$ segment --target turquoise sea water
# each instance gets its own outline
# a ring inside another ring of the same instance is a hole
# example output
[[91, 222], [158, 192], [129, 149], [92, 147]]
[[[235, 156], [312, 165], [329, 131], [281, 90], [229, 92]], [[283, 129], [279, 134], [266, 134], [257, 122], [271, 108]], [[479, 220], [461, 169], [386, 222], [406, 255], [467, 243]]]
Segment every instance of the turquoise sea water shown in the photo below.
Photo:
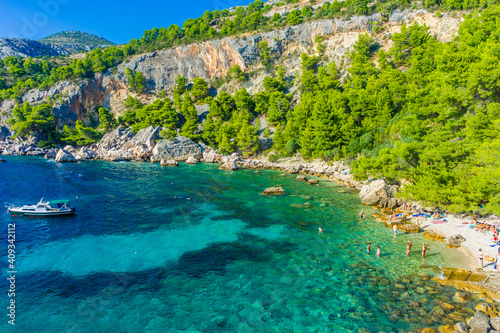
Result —
[[[217, 166], [203, 164], [170, 168], [148, 163], [93, 162], [63, 165], [37, 157], [7, 157], [8, 163], [0, 163], [0, 202], [36, 203], [40, 199], [72, 199], [78, 213], [75, 217], [33, 218], [2, 216], [0, 225], [2, 237], [0, 267], [2, 274], [0, 286], [1, 332], [400, 332], [443, 322], [433, 309], [443, 301], [453, 303], [454, 290], [421, 280], [417, 273], [437, 271], [439, 266], [454, 267], [461, 260], [459, 251], [448, 250], [440, 243], [430, 243], [427, 258], [420, 259], [421, 235], [399, 235], [394, 239], [391, 230], [370, 218], [358, 219], [358, 213], [363, 207], [370, 216], [370, 209], [361, 206], [356, 192], [334, 183], [321, 180], [320, 186], [310, 186], [296, 180], [294, 175], [281, 176], [281, 172], [242, 170], [231, 172], [218, 170]], [[6, 280], [7, 264], [7, 226], [10, 222], [16, 225], [16, 327], [7, 324], [8, 288]], [[270, 186], [283, 186], [287, 195], [269, 197], [258, 194]], [[407, 240], [414, 242], [414, 250], [409, 259], [405, 254]], [[372, 255], [366, 255], [366, 244], [372, 241]], [[382, 256], [377, 258], [374, 251], [381, 244]], [[318, 234], [320, 224], [325, 232]]]

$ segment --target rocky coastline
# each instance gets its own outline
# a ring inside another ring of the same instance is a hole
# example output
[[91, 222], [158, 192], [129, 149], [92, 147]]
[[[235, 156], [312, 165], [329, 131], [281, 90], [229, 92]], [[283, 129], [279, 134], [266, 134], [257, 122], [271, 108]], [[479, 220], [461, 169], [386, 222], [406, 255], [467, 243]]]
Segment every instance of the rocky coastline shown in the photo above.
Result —
[[[416, 204], [404, 204], [394, 196], [399, 189], [397, 186], [388, 184], [382, 179], [361, 182], [353, 179], [348, 165], [341, 161], [328, 163], [320, 161], [306, 162], [299, 158], [290, 158], [272, 162], [263, 156], [255, 158], [245, 158], [236, 153], [228, 156], [221, 154], [216, 150], [201, 143], [197, 143], [185, 137], [179, 136], [172, 140], [162, 140], [160, 136], [161, 127], [150, 126], [135, 134], [128, 128], [119, 127], [105, 135], [98, 143], [78, 148], [69, 145], [56, 149], [44, 149], [31, 142], [12, 141], [7, 138], [0, 142], [0, 155], [11, 155], [43, 156], [58, 162], [80, 162], [94, 160], [123, 161], [147, 161], [159, 163], [163, 167], [177, 167], [181, 161], [187, 164], [206, 163], [219, 164], [221, 170], [234, 171], [240, 169], [263, 169], [280, 170], [288, 174], [297, 175], [297, 180], [310, 184], [318, 184], [317, 180], [306, 178], [307, 175], [324, 178], [344, 184], [349, 187], [359, 190], [362, 203], [380, 208], [380, 212], [375, 212], [372, 216], [379, 222], [383, 222], [387, 228], [397, 224], [400, 231], [407, 233], [419, 232], [425, 227], [424, 238], [442, 241], [446, 240], [450, 247], [459, 247], [465, 240], [462, 236], [449, 234], [443, 231], [437, 232], [430, 226], [423, 226], [411, 216], [423, 208]], [[493, 299], [500, 299], [500, 290], [482, 285], [477, 281], [485, 277], [484, 273], [467, 271], [467, 278], [455, 279], [460, 270], [450, 270], [433, 279], [438, 283], [445, 285], [452, 285], [461, 291], [465, 298], [476, 297], [479, 302], [469, 318], [459, 321], [453, 326], [447, 325], [439, 328], [438, 332], [500, 332], [500, 309]], [[265, 190], [263, 194], [281, 194], [286, 191], [278, 187]], [[483, 274], [478, 279], [471, 281], [470, 276], [474, 274]], [[421, 332], [436, 332], [432, 329], [425, 328]], [[455, 312], [444, 309], [451, 316]], [[398, 214], [397, 219], [391, 214]]]

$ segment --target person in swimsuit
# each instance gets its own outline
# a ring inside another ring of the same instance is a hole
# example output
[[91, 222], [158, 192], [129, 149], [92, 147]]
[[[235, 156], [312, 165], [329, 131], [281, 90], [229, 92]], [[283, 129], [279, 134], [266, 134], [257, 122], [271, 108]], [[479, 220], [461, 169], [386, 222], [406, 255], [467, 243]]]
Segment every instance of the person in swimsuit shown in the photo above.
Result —
[[377, 246], [377, 252], [376, 253], [377, 257], [379, 257], [381, 252], [380, 246]]
[[425, 253], [427, 249], [426, 244], [425, 246], [425, 242], [423, 242], [422, 253], [422, 258], [425, 258]]
[[361, 218], [364, 218], [364, 210], [362, 210], [359, 214], [360, 219]]
[[499, 273], [500, 261], [500, 248], [498, 251], [498, 254], [496, 258], [496, 265], [495, 263], [496, 268], [496, 272]]
[[370, 254], [371, 247], [371, 243], [369, 243], [367, 247], [367, 254]]
[[393, 224], [393, 231], [395, 237], [397, 234], [397, 224]]
[[411, 249], [412, 245], [410, 241], [408, 241], [407, 244], [407, 248], [406, 255], [409, 256], [410, 254]]
[[322, 227], [320, 225], [319, 229], [319, 233], [322, 233], [323, 231]]
[[478, 267], [482, 269], [484, 266], [483, 262], [484, 258], [484, 253], [483, 255], [482, 249], [479, 249], [478, 253], [478, 257], [479, 263]]

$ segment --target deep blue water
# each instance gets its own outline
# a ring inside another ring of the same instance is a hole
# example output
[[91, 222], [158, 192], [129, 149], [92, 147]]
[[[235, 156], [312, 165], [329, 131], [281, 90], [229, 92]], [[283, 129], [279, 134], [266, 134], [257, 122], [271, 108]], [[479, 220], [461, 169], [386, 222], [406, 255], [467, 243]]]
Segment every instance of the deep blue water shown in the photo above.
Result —
[[[432, 310], [443, 301], [452, 302], [454, 291], [421, 279], [417, 273], [432, 273], [442, 266], [453, 267], [461, 260], [459, 253], [445, 248], [441, 243], [431, 243], [426, 260], [420, 258], [421, 235], [401, 235], [394, 238], [391, 231], [370, 218], [360, 220], [357, 214], [362, 209], [356, 192], [334, 183], [321, 180], [320, 186], [309, 186], [277, 171], [222, 171], [213, 165], [182, 165], [177, 168], [161, 167], [157, 164], [97, 162], [62, 164], [35, 157], [9, 157], [7, 163], [0, 163], [0, 202], [36, 203], [40, 199], [72, 199], [78, 214], [73, 217], [43, 218], [12, 217], [5, 214], [1, 217], [0, 267], [2, 274], [0, 285], [1, 332], [359, 332], [401, 332], [426, 326], [436, 326], [441, 319], [433, 315]], [[16, 250], [16, 326], [8, 325], [7, 308], [9, 304], [7, 277], [7, 227], [15, 222]], [[260, 194], [266, 187], [283, 186], [287, 195], [268, 197]], [[413, 240], [415, 251], [409, 259], [405, 254], [407, 239]], [[383, 250], [379, 259], [373, 254], [378, 243]], [[367, 242], [372, 242], [373, 255], [366, 255]], [[368, 217], [372, 211], [364, 206]], [[325, 232], [318, 234], [320, 224]]]

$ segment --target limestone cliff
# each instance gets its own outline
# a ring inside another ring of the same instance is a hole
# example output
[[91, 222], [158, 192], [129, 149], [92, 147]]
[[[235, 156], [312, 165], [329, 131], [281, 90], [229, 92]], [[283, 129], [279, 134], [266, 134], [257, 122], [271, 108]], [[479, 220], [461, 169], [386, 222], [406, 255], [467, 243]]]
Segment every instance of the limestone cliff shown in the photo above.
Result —
[[[316, 46], [314, 40], [316, 35], [323, 35], [327, 47], [326, 57], [340, 65], [347, 66], [346, 56], [361, 33], [372, 33], [372, 22], [380, 21], [379, 13], [371, 16], [353, 17], [349, 20], [333, 19], [318, 20], [264, 33], [246, 34], [138, 55], [119, 65], [117, 69], [95, 77], [91, 80], [72, 82], [60, 82], [45, 92], [35, 88], [23, 96], [21, 100], [35, 104], [54, 97], [55, 113], [58, 118], [58, 128], [79, 120], [89, 123], [89, 117], [95, 110], [97, 106], [107, 107], [117, 116], [124, 112], [123, 103], [127, 96], [137, 94], [129, 92], [125, 71], [126, 67], [142, 72], [146, 79], [147, 93], [136, 96], [144, 102], [151, 102], [161, 90], [170, 91], [176, 78], [180, 74], [191, 80], [195, 77], [202, 77], [208, 80], [217, 77], [224, 77], [228, 69], [236, 64], [246, 71], [251, 73], [250, 80], [242, 84], [251, 94], [263, 90], [262, 83], [267, 74], [260, 63], [258, 45], [261, 40], [267, 41], [271, 49], [275, 64], [283, 66], [288, 76], [295, 76], [296, 71], [300, 71], [301, 52], [316, 53]], [[384, 30], [374, 36], [383, 48], [389, 48], [392, 42], [387, 36], [400, 30], [402, 25], [417, 22], [428, 26], [432, 35], [442, 42], [450, 41], [457, 32], [459, 26], [463, 19], [460, 15], [452, 16], [445, 14], [439, 18], [423, 10], [414, 11], [394, 12], [385, 24]], [[15, 103], [11, 101], [4, 101], [0, 106], [0, 126], [5, 124]], [[219, 88], [231, 92], [241, 86], [232, 82]]]

